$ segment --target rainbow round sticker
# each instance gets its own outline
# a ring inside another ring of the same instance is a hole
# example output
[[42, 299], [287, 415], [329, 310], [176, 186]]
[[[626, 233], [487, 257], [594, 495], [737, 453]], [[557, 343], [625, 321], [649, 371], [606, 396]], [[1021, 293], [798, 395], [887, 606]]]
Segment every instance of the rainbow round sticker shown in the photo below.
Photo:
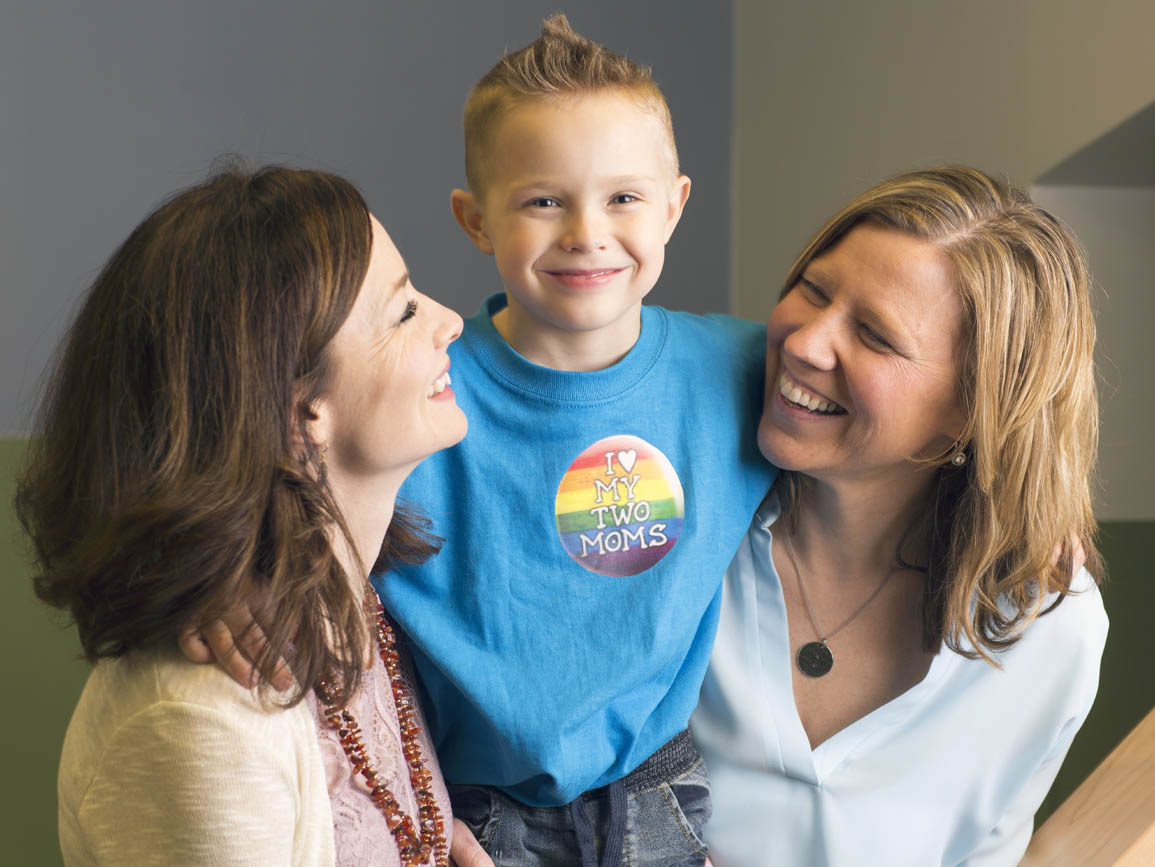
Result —
[[670, 462], [661, 451], [638, 437], [627, 435], [606, 437], [588, 447], [575, 459], [559, 483], [555, 511], [558, 533], [564, 549], [579, 565], [600, 575], [620, 577], [638, 574], [654, 565], [671, 550], [682, 530], [684, 515], [684, 495], [680, 481]]

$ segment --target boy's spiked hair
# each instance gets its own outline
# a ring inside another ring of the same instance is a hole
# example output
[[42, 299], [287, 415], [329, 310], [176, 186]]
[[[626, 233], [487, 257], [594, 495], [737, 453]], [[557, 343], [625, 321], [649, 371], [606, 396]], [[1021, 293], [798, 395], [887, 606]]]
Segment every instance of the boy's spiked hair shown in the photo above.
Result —
[[504, 57], [477, 82], [466, 101], [464, 116], [464, 128], [467, 182], [475, 196], [482, 192], [485, 147], [498, 119], [511, 107], [531, 99], [563, 99], [599, 91], [617, 90], [633, 97], [659, 121], [667, 140], [672, 176], [678, 174], [678, 160], [669, 108], [648, 67], [641, 66], [576, 33], [563, 13], [557, 13], [545, 20], [540, 37], [525, 48]]

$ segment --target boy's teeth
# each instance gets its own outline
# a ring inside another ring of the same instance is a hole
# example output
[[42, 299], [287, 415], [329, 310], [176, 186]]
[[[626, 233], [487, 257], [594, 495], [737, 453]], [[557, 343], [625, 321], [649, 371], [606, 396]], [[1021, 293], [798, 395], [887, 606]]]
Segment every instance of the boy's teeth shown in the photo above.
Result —
[[433, 397], [442, 392], [451, 382], [450, 376], [448, 372], [446, 372], [431, 385], [428, 395], [428, 397]]

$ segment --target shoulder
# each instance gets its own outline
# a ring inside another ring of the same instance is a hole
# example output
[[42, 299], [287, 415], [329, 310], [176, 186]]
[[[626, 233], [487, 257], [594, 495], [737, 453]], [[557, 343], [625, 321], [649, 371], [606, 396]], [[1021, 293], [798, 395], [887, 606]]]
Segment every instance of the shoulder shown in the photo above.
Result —
[[147, 651], [100, 663], [93, 672], [66, 734], [58, 781], [60, 836], [66, 851], [91, 851], [98, 860], [144, 863], [163, 850], [180, 863], [287, 863], [300, 845], [325, 847], [324, 827], [332, 827], [311, 713], [304, 702], [286, 710], [237, 685], [213, 666], [190, 664], [173, 651]]
[[745, 373], [761, 377], [764, 371], [766, 329], [764, 323], [752, 322], [723, 314], [700, 315], [654, 307], [645, 307], [646, 315], [662, 317], [668, 332], [664, 349], [666, 357], [680, 364], [690, 363], [709, 364], [711, 373], [721, 373], [728, 365], [736, 373]]
[[109, 667], [110, 683], [133, 700], [127, 704], [162, 704], [166, 703], [196, 705], [243, 715], [254, 714], [262, 717], [279, 718], [284, 710], [272, 700], [278, 697], [278, 693], [269, 693], [267, 701], [255, 690], [241, 686], [216, 666], [189, 662], [175, 647], [133, 653], [115, 661], [115, 665]]
[[1108, 629], [1108, 619], [1099, 589], [1091, 575], [1084, 569], [1073, 579], [1069, 594], [1051, 594], [1044, 600], [1043, 613], [1033, 620], [1025, 630], [1021, 641], [1040, 654], [1062, 654], [1073, 661], [1081, 658], [1094, 659], [1096, 668], [1104, 646]]
[[692, 334], [716, 341], [739, 341], [743, 346], [764, 343], [766, 331], [765, 323], [749, 321], [726, 314], [713, 313], [705, 314], [697, 314], [681, 311], [673, 311], [655, 306], [648, 306], [642, 309], [664, 317], [673, 335]]
[[1043, 600], [1042, 612], [1025, 626], [1018, 641], [994, 655], [998, 668], [982, 660], [973, 660], [963, 667], [971, 673], [962, 677], [985, 681], [1008, 701], [1015, 695], [1031, 694], [1032, 702], [1020, 706], [1024, 716], [1036, 714], [1049, 725], [1062, 725], [1068, 719], [1082, 719], [1092, 704], [1098, 687], [1100, 665], [1108, 627], [1107, 618], [1099, 591], [1091, 577], [1084, 571], [1074, 579], [1069, 595], [1052, 594]]
[[214, 666], [190, 663], [173, 650], [133, 652], [123, 658], [99, 662], [88, 681], [65, 735], [60, 768], [60, 788], [72, 800], [83, 798], [85, 792], [100, 782], [162, 778], [178, 772], [184, 780], [203, 779], [245, 768], [286, 780], [296, 775], [300, 757], [316, 752], [315, 726], [306, 701], [286, 709], [237, 684]]
[[189, 663], [174, 649], [133, 652], [122, 658], [102, 661], [95, 667], [75, 711], [65, 741], [62, 768], [68, 763], [101, 765], [105, 754], [124, 749], [138, 751], [148, 744], [163, 741], [172, 752], [196, 756], [226, 743], [251, 744], [271, 737], [286, 745], [310, 736], [312, 719], [304, 702], [288, 710], [275, 704], [276, 693], [263, 700], [256, 691], [242, 687], [214, 666]]

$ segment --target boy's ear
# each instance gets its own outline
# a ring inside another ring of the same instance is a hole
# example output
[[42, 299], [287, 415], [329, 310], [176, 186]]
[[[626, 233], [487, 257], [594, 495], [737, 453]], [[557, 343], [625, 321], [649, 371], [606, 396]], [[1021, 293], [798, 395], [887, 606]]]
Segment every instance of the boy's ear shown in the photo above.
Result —
[[690, 193], [691, 181], [687, 175], [679, 175], [675, 180], [670, 191], [668, 217], [665, 232], [664, 242], [668, 242], [675, 228], [679, 221], [685, 205]]
[[494, 254], [494, 248], [486, 233], [483, 214], [475, 198], [470, 192], [460, 189], [455, 189], [451, 194], [451, 209], [456, 220], [463, 230], [474, 244], [485, 254], [490, 255]]

